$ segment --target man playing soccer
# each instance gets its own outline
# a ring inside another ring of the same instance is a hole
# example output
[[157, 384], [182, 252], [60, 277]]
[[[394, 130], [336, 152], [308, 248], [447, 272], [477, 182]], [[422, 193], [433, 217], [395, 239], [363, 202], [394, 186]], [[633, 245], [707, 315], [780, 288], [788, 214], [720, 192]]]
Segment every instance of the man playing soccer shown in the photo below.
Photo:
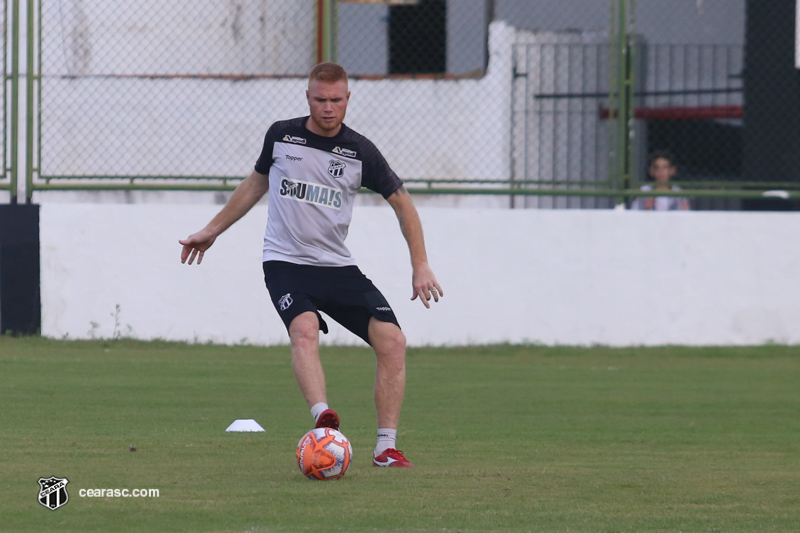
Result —
[[371, 281], [362, 274], [344, 243], [350, 223], [355, 196], [362, 185], [382, 195], [395, 211], [411, 255], [413, 295], [429, 309], [431, 297], [436, 303], [444, 293], [428, 264], [420, 219], [409, 195], [378, 149], [367, 139], [343, 124], [349, 97], [347, 73], [339, 64], [321, 63], [311, 71], [306, 95], [311, 115], [274, 123], [269, 129], [254, 171], [239, 185], [227, 203], [205, 228], [181, 241], [181, 262], [199, 262], [218, 236], [250, 210], [268, 192], [268, 220], [264, 239], [263, 266], [266, 284], [273, 303], [290, 333], [293, 372], [318, 427], [339, 428], [339, 415], [327, 405], [325, 378], [319, 356], [319, 331], [328, 332], [321, 310], [372, 346], [378, 359], [374, 393], [378, 422], [378, 439], [372, 463], [377, 466], [408, 467], [413, 466], [396, 447], [396, 437], [405, 386], [405, 337], [389, 304]]

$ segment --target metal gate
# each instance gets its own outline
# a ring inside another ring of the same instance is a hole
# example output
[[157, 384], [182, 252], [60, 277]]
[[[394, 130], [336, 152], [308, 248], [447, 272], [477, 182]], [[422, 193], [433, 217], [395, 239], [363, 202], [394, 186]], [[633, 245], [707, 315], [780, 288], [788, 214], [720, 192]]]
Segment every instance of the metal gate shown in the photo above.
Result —
[[611, 16], [608, 31], [567, 30], [558, 32], [536, 31], [519, 31], [514, 50], [514, 80], [512, 90], [512, 176], [519, 188], [540, 189], [540, 193], [512, 199], [512, 206], [539, 208], [609, 208], [626, 202], [620, 192], [630, 187], [635, 170], [634, 156], [641, 141], [637, 136], [633, 105], [636, 88], [637, 36], [632, 32], [635, 7], [634, 0], [611, 0]]
[[601, 118], [601, 110], [609, 102], [609, 46], [607, 37], [584, 34], [540, 34], [528, 33], [514, 47], [514, 67], [512, 127], [512, 172], [514, 181], [523, 183], [525, 187], [555, 190], [553, 195], [520, 197], [515, 199], [517, 207], [550, 208], [611, 208], [613, 204], [612, 196], [557, 196], [559, 190], [593, 190], [610, 187], [608, 154], [610, 149], [609, 121]]

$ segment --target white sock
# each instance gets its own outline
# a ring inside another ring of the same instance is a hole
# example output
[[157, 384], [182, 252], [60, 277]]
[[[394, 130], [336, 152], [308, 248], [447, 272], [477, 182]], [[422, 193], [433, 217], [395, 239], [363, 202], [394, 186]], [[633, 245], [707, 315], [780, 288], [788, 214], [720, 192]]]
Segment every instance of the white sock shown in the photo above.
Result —
[[377, 435], [377, 443], [374, 455], [377, 456], [384, 452], [387, 449], [396, 447], [397, 430], [389, 428], [378, 428]]
[[324, 402], [320, 402], [311, 407], [311, 413], [313, 417], [315, 422], [316, 422], [322, 412], [329, 408], [328, 404]]

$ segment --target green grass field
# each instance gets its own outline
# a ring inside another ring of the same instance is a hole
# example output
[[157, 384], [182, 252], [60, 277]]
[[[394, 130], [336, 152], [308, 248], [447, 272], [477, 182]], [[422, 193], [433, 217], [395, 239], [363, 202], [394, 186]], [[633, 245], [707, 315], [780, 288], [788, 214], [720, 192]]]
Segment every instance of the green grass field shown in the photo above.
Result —
[[[0, 338], [0, 530], [7, 531], [445, 531], [568, 531], [572, 532], [691, 531], [755, 532], [800, 530], [800, 347], [607, 349], [551, 348], [507, 346], [457, 349], [412, 349], [408, 355], [408, 389], [398, 445], [418, 467], [413, 469], [376, 469], [369, 463], [375, 430], [372, 390], [374, 359], [368, 348], [324, 349], [330, 403], [342, 415], [342, 430], [354, 444], [354, 463], [341, 481], [313, 482], [301, 477], [294, 458], [296, 442], [311, 426], [311, 417], [293, 380], [287, 348], [234, 347], [125, 341], [59, 342], [42, 338]], [[37, 503], [38, 477], [68, 477], [69, 503], [53, 512]], [[158, 488], [159, 498], [81, 498], [80, 488]], [[255, 418], [267, 431], [263, 433], [229, 434], [224, 429], [236, 418]]]

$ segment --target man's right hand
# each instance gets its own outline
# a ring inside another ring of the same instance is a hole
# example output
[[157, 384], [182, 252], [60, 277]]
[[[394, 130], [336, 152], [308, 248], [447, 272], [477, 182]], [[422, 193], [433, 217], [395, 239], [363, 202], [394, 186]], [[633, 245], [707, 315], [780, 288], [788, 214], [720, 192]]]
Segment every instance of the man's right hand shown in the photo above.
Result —
[[197, 257], [197, 265], [201, 264], [205, 251], [209, 249], [213, 244], [217, 237], [210, 229], [206, 228], [191, 235], [185, 239], [178, 241], [183, 246], [181, 256], [181, 263], [186, 263], [187, 257], [189, 265], [193, 264], [193, 262]]

